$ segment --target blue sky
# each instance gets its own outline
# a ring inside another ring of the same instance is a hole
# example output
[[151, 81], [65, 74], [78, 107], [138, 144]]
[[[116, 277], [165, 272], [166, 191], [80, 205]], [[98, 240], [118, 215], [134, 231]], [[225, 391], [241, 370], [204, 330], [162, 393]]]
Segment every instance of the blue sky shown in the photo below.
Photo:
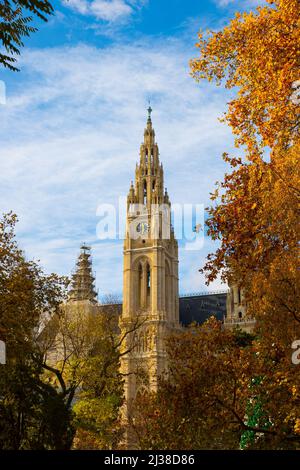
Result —
[[[1, 70], [0, 77], [6, 84], [7, 96], [6, 105], [0, 105], [0, 147], [1, 161], [0, 212], [12, 210], [20, 216], [17, 232], [19, 242], [29, 258], [39, 259], [45, 270], [68, 275], [74, 266], [80, 243], [85, 240], [93, 248], [93, 264], [100, 296], [122, 293], [122, 240], [98, 240], [96, 234], [97, 218], [96, 211], [99, 204], [108, 203], [118, 205], [118, 196], [126, 196], [132, 179], [146, 120], [147, 101], [151, 99], [154, 126], [165, 172], [165, 183], [173, 203], [207, 204], [216, 180], [220, 180], [227, 169], [221, 158], [222, 152], [236, 153], [230, 130], [218, 121], [230, 97], [229, 92], [205, 82], [197, 85], [189, 75], [188, 60], [196, 55], [197, 31], [201, 28], [220, 29], [237, 10], [247, 10], [262, 2], [254, 0], [65, 0], [53, 2], [56, 14], [46, 24], [38, 23], [39, 31], [28, 39], [19, 61], [20, 73], [14, 73]], [[214, 249], [213, 243], [206, 238], [201, 249], [187, 250], [185, 243], [180, 243], [180, 292], [206, 291], [203, 277], [198, 271], [210, 251]], [[209, 290], [224, 288], [217, 280]]]

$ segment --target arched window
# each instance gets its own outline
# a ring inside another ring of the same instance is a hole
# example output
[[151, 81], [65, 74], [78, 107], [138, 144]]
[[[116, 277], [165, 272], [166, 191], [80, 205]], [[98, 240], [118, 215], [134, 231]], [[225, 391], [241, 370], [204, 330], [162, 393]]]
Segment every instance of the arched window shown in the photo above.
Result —
[[147, 262], [146, 269], [146, 283], [147, 301], [147, 307], [151, 306], [150, 305], [150, 301], [151, 287], [151, 272], [149, 264]]
[[151, 285], [151, 282], [150, 269], [149, 265], [147, 265], [147, 289], [150, 289]]
[[243, 316], [241, 311], [240, 313], [239, 311], [238, 315], [239, 319], [242, 319], [242, 315]]
[[143, 278], [143, 269], [141, 263], [139, 264], [138, 273], [138, 299], [139, 307], [142, 307], [142, 300], [143, 284], [142, 286]]
[[232, 287], [230, 290], [230, 302], [231, 312], [235, 311], [234, 310], [234, 291]]
[[152, 282], [151, 277], [151, 268], [150, 263], [146, 257], [141, 257], [137, 262], [135, 270], [135, 275], [136, 297], [136, 307], [141, 309], [145, 309], [151, 306], [151, 286]]
[[167, 313], [171, 314], [172, 296], [171, 277], [170, 270], [168, 262], [166, 262], [165, 269], [165, 308]]
[[144, 180], [143, 195], [143, 204], [146, 205], [147, 197], [147, 184], [146, 180]]
[[238, 304], [241, 304], [241, 290], [242, 289], [238, 288]]

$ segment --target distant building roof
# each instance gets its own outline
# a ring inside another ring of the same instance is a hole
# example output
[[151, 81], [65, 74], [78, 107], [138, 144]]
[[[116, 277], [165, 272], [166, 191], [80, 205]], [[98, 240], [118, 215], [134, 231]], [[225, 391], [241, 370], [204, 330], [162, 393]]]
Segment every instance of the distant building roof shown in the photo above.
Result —
[[[226, 301], [227, 291], [222, 291], [220, 292], [214, 292], [185, 294], [179, 297], [179, 321], [185, 326], [187, 326], [193, 322], [200, 324], [204, 323], [213, 314], [217, 319], [222, 321], [226, 312]], [[119, 315], [122, 311], [122, 302], [119, 302], [114, 303], [114, 304]], [[102, 309], [109, 309], [109, 304], [103, 304]]]
[[179, 297], [179, 313], [180, 321], [185, 327], [193, 322], [200, 324], [204, 323], [210, 316], [214, 315], [217, 319], [222, 321], [224, 316], [226, 313], [226, 300], [227, 292], [223, 292], [219, 293], [208, 293], [187, 295]]

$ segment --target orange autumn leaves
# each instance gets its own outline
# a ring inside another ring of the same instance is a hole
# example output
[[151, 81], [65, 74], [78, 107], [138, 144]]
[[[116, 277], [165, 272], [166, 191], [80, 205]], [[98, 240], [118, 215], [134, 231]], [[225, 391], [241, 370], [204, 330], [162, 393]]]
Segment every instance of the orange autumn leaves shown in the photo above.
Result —
[[[181, 332], [174, 333], [168, 338], [167, 347], [169, 362], [168, 374], [161, 378], [157, 394], [146, 393], [138, 396], [135, 405], [135, 412], [132, 423], [139, 449], [205, 449], [238, 448], [240, 435], [248, 427], [242, 423], [247, 403], [253, 394], [249, 386], [251, 382], [251, 375], [255, 370], [256, 364], [251, 345], [251, 337], [223, 330], [221, 323], [211, 317], [201, 328], [193, 325]], [[238, 344], [245, 344], [241, 349]]]
[[[289, 150], [274, 151], [274, 157], [271, 163], [267, 163], [261, 160], [254, 163], [244, 163], [240, 160], [224, 157], [232, 165], [232, 172], [226, 175], [212, 196], [212, 200], [217, 202], [209, 208], [209, 216], [207, 222], [209, 235], [214, 239], [221, 240], [221, 244], [215, 253], [210, 254], [207, 262], [204, 268], [209, 282], [215, 279], [220, 271], [224, 280], [233, 281], [238, 278], [240, 282], [255, 277], [260, 272], [269, 273], [272, 262], [276, 259], [283, 261], [290, 253], [295, 261], [299, 236], [299, 215], [297, 208], [299, 201], [299, 189], [300, 172], [299, 163], [300, 143], [296, 142]], [[286, 271], [288, 264], [285, 263], [282, 270]], [[236, 273], [233, 280], [230, 276], [232, 272]], [[294, 264], [288, 269], [295, 270]]]
[[268, 5], [257, 8], [257, 12], [243, 13], [237, 13], [234, 19], [222, 31], [212, 32], [207, 36], [200, 32], [197, 46], [201, 56], [191, 61], [191, 69], [193, 77], [197, 80], [203, 79], [214, 80], [218, 83], [224, 81], [227, 88], [238, 88], [237, 95], [230, 103], [224, 119], [231, 127], [236, 137], [236, 145], [246, 145], [248, 158], [255, 160], [264, 146], [268, 146], [272, 148], [279, 143], [287, 145], [299, 134], [299, 122], [300, 100], [291, 99], [295, 91], [293, 86], [300, 78], [300, 2], [296, 0], [267, 0]]
[[[298, 264], [300, 224], [299, 212], [300, 188], [300, 171], [299, 160], [300, 150], [299, 121], [300, 101], [294, 97], [295, 83], [299, 80], [300, 36], [300, 2], [293, 0], [275, 0], [251, 13], [238, 14], [222, 31], [210, 34], [205, 38], [201, 32], [198, 45], [200, 57], [191, 61], [192, 75], [198, 80], [204, 78], [222, 83], [228, 88], [236, 89], [236, 94], [229, 104], [225, 119], [236, 137], [236, 145], [247, 152], [239, 158], [232, 158], [225, 154], [224, 158], [231, 166], [231, 172], [227, 174], [212, 195], [213, 205], [209, 208], [208, 233], [213, 239], [221, 241], [216, 253], [211, 253], [203, 269], [206, 273], [208, 282], [214, 280], [220, 272], [224, 281], [241, 284], [245, 291], [248, 313], [257, 319], [256, 348], [260, 358], [260, 374], [263, 379], [260, 388], [260, 395], [269, 397], [263, 408], [272, 423], [273, 438], [263, 444], [267, 447], [292, 446], [299, 436], [300, 398], [294, 391], [299, 389], [299, 370], [291, 362], [291, 343], [300, 337], [300, 276]], [[270, 162], [263, 153], [267, 146], [270, 153]]]

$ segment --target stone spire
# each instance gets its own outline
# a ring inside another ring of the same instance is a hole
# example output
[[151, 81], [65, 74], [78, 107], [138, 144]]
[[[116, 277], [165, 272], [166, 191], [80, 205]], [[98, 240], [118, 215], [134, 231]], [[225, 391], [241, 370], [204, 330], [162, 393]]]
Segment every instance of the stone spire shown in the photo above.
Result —
[[[167, 368], [166, 339], [174, 328], [179, 331], [178, 268], [178, 246], [171, 223], [171, 205], [168, 194], [164, 187], [164, 171], [159, 159], [159, 152], [151, 117], [152, 110], [149, 105], [143, 142], [140, 148], [140, 158], [135, 170], [135, 180], [130, 186], [128, 197], [126, 232], [124, 243], [123, 298], [122, 313], [119, 319], [120, 334], [126, 337], [122, 345], [121, 372], [124, 377], [124, 393], [125, 399], [123, 413], [125, 421], [132, 417], [132, 403], [138, 392], [143, 390], [145, 386], [155, 393], [159, 385], [159, 378]], [[136, 449], [134, 439], [131, 443], [131, 436], [128, 432], [124, 439], [130, 449]], [[135, 330], [137, 318], [142, 319], [141, 329]], [[125, 334], [130, 330], [134, 332], [132, 336]], [[137, 371], [142, 371], [143, 380], [140, 375]]]
[[72, 276], [71, 287], [69, 293], [69, 301], [80, 301], [87, 300], [96, 304], [97, 300], [97, 293], [95, 289], [94, 283], [95, 279], [92, 272], [92, 264], [90, 250], [92, 249], [84, 244], [80, 248], [81, 251], [78, 258], [74, 274]]
[[164, 180], [163, 167], [159, 160], [159, 151], [158, 146], [155, 140], [155, 132], [152, 126], [152, 121], [151, 117], [152, 109], [149, 105], [148, 111], [148, 115], [146, 127], [144, 131], [144, 141], [140, 147], [140, 160], [136, 167], [135, 176], [135, 186], [131, 185], [127, 199], [128, 205], [133, 204], [142, 204], [146, 205], [150, 213], [151, 204], [169, 204], [169, 200], [164, 193]]
[[147, 110], [148, 112], [148, 122], [151, 122], [151, 117], [152, 109], [150, 105], [150, 101], [149, 103], [149, 106]]

